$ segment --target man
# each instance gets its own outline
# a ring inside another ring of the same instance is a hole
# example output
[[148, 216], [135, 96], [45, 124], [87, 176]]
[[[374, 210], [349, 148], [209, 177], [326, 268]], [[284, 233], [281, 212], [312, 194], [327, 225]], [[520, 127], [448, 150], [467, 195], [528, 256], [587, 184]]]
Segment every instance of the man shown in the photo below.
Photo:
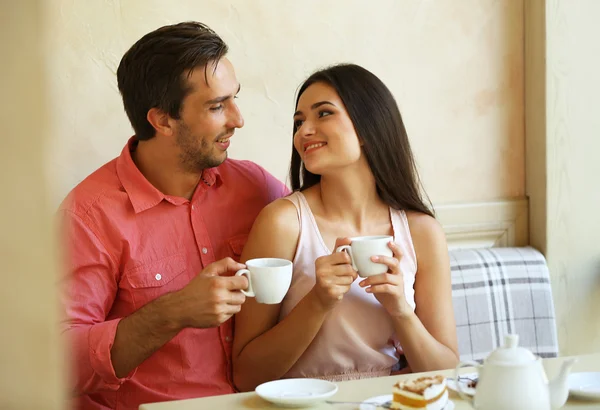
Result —
[[94, 172], [72, 191], [59, 210], [66, 224], [68, 274], [64, 279], [66, 318], [62, 329], [69, 340], [74, 372], [75, 407], [89, 409], [136, 409], [143, 403], [230, 393], [234, 392], [231, 376], [232, 317], [246, 300], [240, 290], [247, 287], [247, 279], [231, 275], [245, 266], [237, 262], [254, 219], [264, 206], [287, 193], [286, 187], [253, 162], [227, 159], [227, 149], [236, 129], [243, 126], [243, 120], [234, 99], [241, 88], [231, 63], [226, 57], [227, 46], [217, 34], [201, 23], [189, 22], [164, 27], [145, 35], [124, 55], [116, 74], [125, 109], [135, 133], [118, 157]]

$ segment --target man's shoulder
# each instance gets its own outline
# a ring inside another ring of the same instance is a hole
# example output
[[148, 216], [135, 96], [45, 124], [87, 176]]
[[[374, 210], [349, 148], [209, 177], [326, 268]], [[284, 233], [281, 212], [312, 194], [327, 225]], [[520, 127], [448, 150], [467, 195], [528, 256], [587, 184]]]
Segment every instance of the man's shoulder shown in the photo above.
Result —
[[93, 208], [102, 204], [103, 200], [110, 197], [119, 192], [123, 192], [122, 186], [119, 180], [116, 170], [116, 158], [102, 166], [85, 178], [70, 191], [59, 207], [59, 211], [64, 211], [82, 215], [87, 213]]
[[252, 161], [248, 160], [244, 160], [234, 159], [229, 158], [219, 166], [219, 171], [222, 172], [236, 174], [241, 174], [254, 176], [258, 178], [264, 178], [264, 174], [268, 172], [264, 168]]
[[271, 202], [276, 199], [289, 193], [289, 190], [284, 183], [275, 177], [261, 166], [249, 160], [240, 160], [228, 159], [220, 166], [219, 170], [226, 184], [233, 180], [237, 186], [243, 187], [255, 192], [257, 191], [262, 192], [266, 195], [267, 202]]
[[261, 166], [252, 161], [248, 160], [227, 159], [224, 163], [219, 166], [219, 171], [227, 183], [227, 181], [233, 180], [239, 182], [248, 183], [252, 185], [257, 185], [263, 187], [268, 180], [275, 180], [277, 179]]

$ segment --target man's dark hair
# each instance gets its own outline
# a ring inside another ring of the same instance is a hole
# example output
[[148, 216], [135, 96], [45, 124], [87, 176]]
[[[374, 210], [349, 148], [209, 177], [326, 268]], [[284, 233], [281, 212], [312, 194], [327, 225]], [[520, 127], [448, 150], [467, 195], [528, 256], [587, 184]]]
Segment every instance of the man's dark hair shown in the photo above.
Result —
[[124, 107], [135, 133], [137, 140], [147, 140], [155, 136], [155, 130], [147, 119], [147, 114], [150, 109], [157, 108], [176, 119], [179, 119], [183, 100], [192, 90], [187, 80], [194, 69], [204, 67], [205, 73], [209, 65], [214, 64], [214, 69], [219, 61], [228, 52], [228, 45], [211, 29], [200, 22], [184, 22], [177, 24], [165, 26], [147, 34], [135, 43], [124, 55], [117, 70], [118, 87], [122, 96]]

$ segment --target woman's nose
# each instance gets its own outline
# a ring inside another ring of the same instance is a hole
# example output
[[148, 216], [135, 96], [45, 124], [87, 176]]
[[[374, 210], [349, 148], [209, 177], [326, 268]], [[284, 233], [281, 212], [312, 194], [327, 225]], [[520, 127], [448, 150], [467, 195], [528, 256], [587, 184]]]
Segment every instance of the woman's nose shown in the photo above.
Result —
[[302, 124], [299, 130], [298, 130], [301, 136], [309, 136], [314, 134], [315, 132], [315, 128], [312, 122], [307, 120], [302, 123]]

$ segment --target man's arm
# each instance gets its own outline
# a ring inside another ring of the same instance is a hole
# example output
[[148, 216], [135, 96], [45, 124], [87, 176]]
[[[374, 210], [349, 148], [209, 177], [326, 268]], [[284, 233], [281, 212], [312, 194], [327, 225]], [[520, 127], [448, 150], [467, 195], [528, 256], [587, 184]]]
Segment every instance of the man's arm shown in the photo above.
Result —
[[247, 288], [247, 279], [243, 277], [227, 277], [222, 274], [245, 267], [229, 258], [210, 264], [182, 290], [165, 295], [149, 303], [128, 317], [106, 321], [106, 317], [111, 309], [118, 290], [118, 279], [117, 264], [93, 231], [77, 216], [67, 212], [65, 216], [68, 248], [70, 252], [68, 259], [68, 273], [62, 282], [64, 288], [63, 299], [66, 315], [63, 334], [69, 339], [75, 367], [75, 393], [86, 394], [101, 390], [117, 390], [123, 382], [131, 378], [140, 364], [171, 339], [184, 327], [214, 327], [227, 320], [238, 311], [245, 298], [239, 290]]
[[63, 335], [67, 340], [70, 352], [74, 385], [73, 389], [76, 394], [85, 394], [101, 390], [117, 390], [126, 379], [117, 377], [110, 362], [110, 352], [120, 319], [105, 321], [114, 302], [118, 289], [117, 264], [97, 235], [84, 222], [80, 216], [68, 211], [62, 211], [61, 218], [66, 254], [65, 262], [65, 273], [61, 281], [61, 299], [64, 309], [64, 317], [61, 325]]
[[117, 377], [123, 377], [133, 370], [171, 339], [181, 330], [187, 327], [200, 328], [217, 327], [239, 311], [246, 298], [239, 290], [247, 288], [247, 279], [242, 276], [220, 276], [230, 272], [234, 272], [246, 266], [236, 262], [229, 257], [209, 265], [182, 290], [164, 295], [125, 318], [119, 323], [111, 352], [111, 358]]
[[262, 173], [265, 179], [265, 187], [267, 192], [268, 198], [268, 204], [282, 197], [288, 196], [291, 192], [289, 188], [282, 182], [276, 178], [263, 168], [257, 165], [256, 165]]

